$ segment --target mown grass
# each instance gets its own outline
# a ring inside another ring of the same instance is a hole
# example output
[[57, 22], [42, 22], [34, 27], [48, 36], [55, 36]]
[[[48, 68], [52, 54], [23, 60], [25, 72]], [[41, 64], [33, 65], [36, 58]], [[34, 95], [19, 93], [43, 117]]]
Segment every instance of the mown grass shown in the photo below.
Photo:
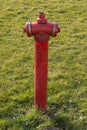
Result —
[[[87, 9], [86, 4], [87, 6], [87, 0], [65, 0], [67, 1], [61, 0], [52, 0], [48, 1], [40, 0], [42, 1], [36, 0], [25, 0], [27, 1], [22, 0], [18, 1], [19, 0], [6, 0], [4, 1], [0, 0], [0, 129], [3, 130], [52, 130], [55, 128], [62, 130], [87, 130]], [[56, 37], [50, 39], [49, 44], [49, 59], [48, 82], [48, 93], [47, 100], [48, 98], [47, 112], [41, 112], [35, 109], [33, 104], [34, 96], [34, 91], [33, 93], [34, 86], [33, 81], [34, 73], [33, 75], [34, 61], [34, 42], [33, 38], [27, 38], [25, 34], [22, 32], [22, 28], [23, 28], [26, 21], [35, 21], [37, 17], [38, 12], [44, 11], [49, 21], [55, 21], [59, 23], [61, 29], [61, 33]]]

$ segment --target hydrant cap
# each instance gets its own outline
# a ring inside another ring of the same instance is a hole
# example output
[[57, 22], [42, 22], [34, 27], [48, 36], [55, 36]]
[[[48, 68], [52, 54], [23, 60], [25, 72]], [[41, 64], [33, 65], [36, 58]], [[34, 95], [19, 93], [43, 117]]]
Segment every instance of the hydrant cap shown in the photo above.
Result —
[[41, 24], [46, 24], [47, 23], [47, 19], [45, 18], [45, 14], [43, 12], [39, 12], [38, 19], [37, 17], [37, 21], [39, 24], [43, 23]]

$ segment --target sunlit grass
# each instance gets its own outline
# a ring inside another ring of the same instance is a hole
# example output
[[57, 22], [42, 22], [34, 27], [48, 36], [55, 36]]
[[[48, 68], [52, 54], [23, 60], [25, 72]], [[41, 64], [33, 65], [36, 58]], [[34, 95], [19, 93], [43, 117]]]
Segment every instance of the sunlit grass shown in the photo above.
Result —
[[[50, 130], [56, 128], [62, 130], [87, 130], [87, 6], [86, 8], [87, 3], [86, 0], [74, 0], [76, 1], [69, 0], [63, 1], [65, 0], [52, 0], [48, 1], [40, 0], [42, 1], [36, 0], [25, 0], [27, 1], [22, 0], [18, 1], [19, 0], [6, 0], [4, 1], [0, 0], [0, 129], [3, 130]], [[49, 45], [49, 57], [48, 62], [49, 66], [48, 73], [48, 77], [47, 110], [46, 112], [40, 112], [34, 108], [34, 81], [33, 79], [34, 75], [33, 71], [34, 71], [34, 38], [29, 38], [24, 34], [22, 30], [26, 21], [35, 21], [40, 11], [44, 11], [48, 20], [54, 22], [54, 21], [58, 22], [61, 29], [60, 34], [54, 38], [50, 38]]]

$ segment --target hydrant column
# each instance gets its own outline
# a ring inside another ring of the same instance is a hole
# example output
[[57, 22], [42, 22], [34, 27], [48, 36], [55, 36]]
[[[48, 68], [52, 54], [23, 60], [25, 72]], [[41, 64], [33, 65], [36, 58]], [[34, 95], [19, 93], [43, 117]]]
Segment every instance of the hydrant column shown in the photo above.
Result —
[[60, 30], [57, 23], [48, 22], [46, 18], [45, 17], [44, 13], [40, 12], [36, 22], [27, 22], [25, 26], [24, 31], [25, 32], [27, 33], [27, 36], [34, 36], [35, 42], [35, 53], [34, 70], [34, 103], [37, 108], [41, 110], [46, 110], [47, 98], [47, 81], [48, 65], [48, 44], [49, 38], [50, 36], [54, 36], [55, 37]]
[[47, 70], [48, 66], [48, 43], [46, 42], [42, 43], [38, 42], [35, 42], [35, 57], [34, 72], [34, 94], [35, 92], [34, 98], [34, 102], [36, 106], [40, 109], [46, 109], [47, 97], [47, 74], [48, 70], [47, 72], [48, 68]]

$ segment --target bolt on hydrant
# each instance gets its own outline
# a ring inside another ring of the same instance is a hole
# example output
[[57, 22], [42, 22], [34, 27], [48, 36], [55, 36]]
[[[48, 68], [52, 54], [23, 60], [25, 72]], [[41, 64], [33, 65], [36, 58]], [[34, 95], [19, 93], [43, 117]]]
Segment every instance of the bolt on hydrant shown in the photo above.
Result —
[[51, 23], [53, 22], [48, 22], [46, 18], [45, 19], [45, 14], [42, 12], [40, 12], [36, 22], [30, 22], [32, 23], [28, 22], [26, 23], [24, 29], [23, 27], [23, 31], [27, 34], [28, 37], [33, 36], [34, 36], [35, 42], [34, 44], [35, 48], [35, 53], [34, 70], [34, 103], [36, 107], [37, 108], [41, 110], [46, 110], [47, 98], [47, 81], [48, 65], [48, 44], [49, 38], [50, 36], [54, 36], [54, 37], [56, 36], [59, 31], [60, 33], [60, 29], [57, 23], [55, 22]]

